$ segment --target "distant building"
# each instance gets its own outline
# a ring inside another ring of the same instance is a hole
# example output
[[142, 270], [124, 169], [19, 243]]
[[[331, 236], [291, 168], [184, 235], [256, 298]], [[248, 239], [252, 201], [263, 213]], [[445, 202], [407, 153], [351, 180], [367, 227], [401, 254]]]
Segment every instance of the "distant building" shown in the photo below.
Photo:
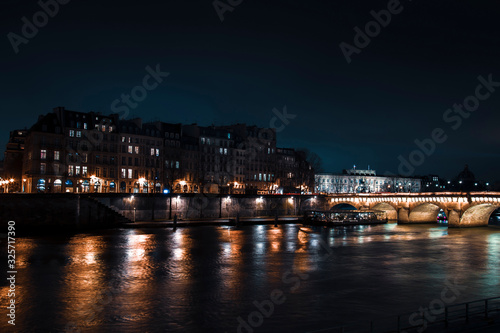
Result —
[[11, 184], [9, 184], [9, 192], [17, 192], [22, 190], [23, 185], [21, 180], [22, 178], [22, 171], [23, 157], [25, 146], [25, 142], [28, 130], [15, 130], [10, 132], [10, 136], [6, 148], [4, 155], [3, 175], [1, 177], [5, 179], [14, 179], [15, 181]]
[[449, 187], [447, 181], [437, 175], [433, 174], [429, 175], [428, 175], [421, 177], [422, 181], [422, 191], [425, 192], [440, 192], [449, 190]]
[[[71, 192], [75, 193], [88, 192], [152, 193], [152, 192], [241, 194], [245, 193], [268, 194], [294, 189], [294, 193], [312, 192], [314, 184], [314, 171], [301, 153], [292, 149], [276, 148], [276, 133], [274, 129], [238, 124], [226, 126], [205, 126], [175, 124], [160, 122], [143, 123], [141, 119], [120, 120], [117, 114], [105, 115], [94, 112], [80, 112], [67, 110], [63, 107], [58, 107], [51, 113], [40, 116], [38, 121], [28, 130], [11, 136], [6, 153], [12, 165], [17, 164], [15, 180], [23, 184], [22, 192]], [[285, 174], [280, 168], [283, 161], [288, 162]]]
[[277, 169], [277, 181], [276, 185], [279, 193], [309, 193], [314, 191], [314, 174], [311, 165], [306, 160], [305, 153], [289, 148], [277, 148], [276, 171]]
[[490, 182], [477, 179], [472, 171], [470, 170], [468, 165], [465, 165], [464, 169], [450, 182], [449, 186], [451, 190], [468, 192], [471, 191], [483, 191], [494, 190], [494, 183], [490, 183]]
[[396, 176], [377, 176], [375, 170], [359, 170], [354, 167], [354, 169], [344, 170], [342, 174], [328, 173], [320, 173], [315, 175], [315, 180], [316, 192], [329, 194], [338, 193], [370, 193], [393, 192], [421, 192], [422, 186], [421, 179]]

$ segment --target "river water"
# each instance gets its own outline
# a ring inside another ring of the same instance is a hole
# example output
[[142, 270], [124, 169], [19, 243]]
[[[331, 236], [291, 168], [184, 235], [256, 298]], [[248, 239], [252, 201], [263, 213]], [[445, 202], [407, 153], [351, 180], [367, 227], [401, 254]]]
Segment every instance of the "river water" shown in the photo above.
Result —
[[[217, 227], [213, 226], [173, 229], [119, 229], [71, 235], [20, 238], [16, 240], [16, 329], [7, 324], [6, 308], [9, 285], [4, 278], [0, 284], [0, 331], [29, 332], [247, 332], [305, 332], [355, 321], [360, 322], [418, 310], [436, 299], [450, 283], [455, 285], [455, 294], [451, 293], [446, 297], [458, 303], [500, 295], [500, 230], [491, 228], [449, 230], [445, 227], [425, 225], [409, 226], [395, 224], [328, 228], [301, 228], [299, 224], [276, 226]], [[2, 255], [1, 270], [7, 271], [6, 255]], [[0, 252], [7, 253], [6, 241], [1, 239]]]

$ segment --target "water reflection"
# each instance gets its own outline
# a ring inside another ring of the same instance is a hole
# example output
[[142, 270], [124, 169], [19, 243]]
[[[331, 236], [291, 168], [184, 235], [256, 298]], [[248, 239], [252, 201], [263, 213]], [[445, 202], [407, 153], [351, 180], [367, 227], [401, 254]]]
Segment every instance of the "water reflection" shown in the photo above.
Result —
[[[20, 331], [62, 331], [68, 326], [91, 332], [109, 332], [164, 331], [179, 332], [236, 331], [239, 317], [245, 317], [255, 309], [254, 303], [269, 299], [272, 290], [281, 290], [288, 301], [276, 307], [273, 315], [265, 319], [260, 331], [283, 331], [298, 332], [318, 329], [353, 320], [369, 319], [377, 316], [417, 310], [439, 296], [447, 279], [456, 279], [468, 287], [457, 302], [493, 296], [498, 294], [500, 254], [500, 231], [493, 229], [453, 230], [437, 226], [388, 225], [328, 228], [293, 225], [271, 226], [209, 227], [169, 229], [119, 230], [68, 237], [19, 239], [17, 250], [19, 303], [18, 314]], [[6, 302], [7, 284], [2, 280], [0, 301]], [[292, 282], [294, 277], [300, 279], [297, 288]], [[1, 308], [0, 315], [5, 316], [5, 309]], [[2, 242], [0, 250], [4, 251], [6, 246]]]

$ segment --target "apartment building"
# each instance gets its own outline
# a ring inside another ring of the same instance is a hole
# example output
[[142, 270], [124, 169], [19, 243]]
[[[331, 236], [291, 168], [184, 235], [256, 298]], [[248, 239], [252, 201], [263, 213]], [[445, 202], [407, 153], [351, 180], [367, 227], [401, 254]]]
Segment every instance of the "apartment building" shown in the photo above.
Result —
[[23, 134], [24, 148], [20, 154], [22, 171], [14, 176], [23, 186], [17, 190], [25, 192], [61, 192], [84, 193], [89, 192], [154, 193], [214, 193], [233, 194], [256, 193], [283, 193], [283, 186], [287, 186], [287, 192], [293, 188], [303, 192], [314, 187], [307, 182], [314, 177], [314, 171], [301, 155], [292, 149], [285, 150], [294, 160], [286, 166], [287, 173], [282, 172], [283, 163], [278, 163], [283, 154], [278, 154], [275, 130], [242, 124], [223, 126], [207, 126], [174, 124], [157, 121], [144, 123], [141, 118], [122, 120], [116, 114], [106, 115], [96, 112], [82, 112], [67, 110], [63, 107], [58, 107], [51, 113], [41, 115], [36, 123]]

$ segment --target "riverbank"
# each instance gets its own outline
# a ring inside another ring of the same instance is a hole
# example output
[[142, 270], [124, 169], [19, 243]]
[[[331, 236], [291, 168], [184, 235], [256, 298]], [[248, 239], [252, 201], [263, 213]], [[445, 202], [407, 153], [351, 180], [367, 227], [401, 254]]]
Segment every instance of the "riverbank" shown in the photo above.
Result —
[[242, 226], [247, 225], [271, 225], [276, 224], [280, 225], [285, 224], [291, 224], [302, 223], [303, 221], [302, 216], [290, 216], [286, 217], [278, 217], [278, 221], [273, 217], [265, 217], [239, 218], [238, 224], [236, 218], [213, 218], [201, 219], [179, 220], [175, 224], [173, 220], [161, 221], [140, 221], [129, 223], [125, 223], [120, 227], [129, 228], [166, 228], [181, 227], [204, 226], [233, 226], [238, 225]]

